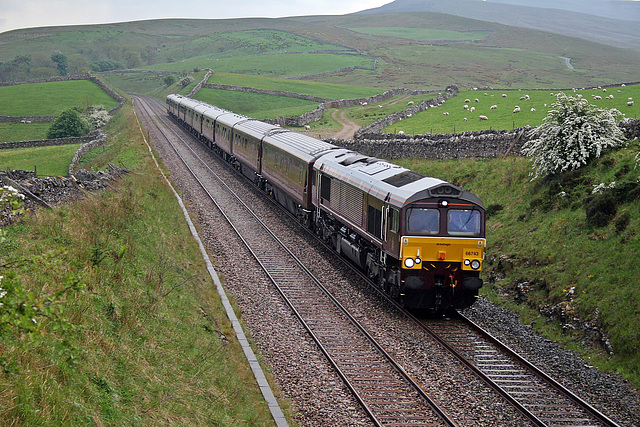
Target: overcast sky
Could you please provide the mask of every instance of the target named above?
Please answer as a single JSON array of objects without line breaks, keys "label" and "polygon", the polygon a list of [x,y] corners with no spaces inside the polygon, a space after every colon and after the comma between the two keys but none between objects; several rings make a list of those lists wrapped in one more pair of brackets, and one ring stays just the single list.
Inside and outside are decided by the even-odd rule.
[{"label": "overcast sky", "polygon": [[162,18],[202,18],[207,19],[253,17],[275,17],[328,14],[333,15],[345,14],[383,5],[393,0],[216,0],[0,0],[0,33],[15,29],[48,26],[107,23]]}]

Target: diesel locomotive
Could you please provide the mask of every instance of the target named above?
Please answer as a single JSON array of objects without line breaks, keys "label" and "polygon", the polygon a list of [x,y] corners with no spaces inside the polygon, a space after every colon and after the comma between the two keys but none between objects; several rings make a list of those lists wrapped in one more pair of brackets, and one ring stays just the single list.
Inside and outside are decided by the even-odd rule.
[{"label": "diesel locomotive", "polygon": [[173,94],[167,96],[167,110],[170,115],[245,176],[277,201],[342,255],[361,268],[386,293],[411,310],[445,314],[448,310],[466,308],[473,304],[483,283],[480,277],[485,253],[485,210],[482,201],[470,192],[443,180],[425,176],[386,161],[368,156],[301,134],[278,127],[182,96]]}]

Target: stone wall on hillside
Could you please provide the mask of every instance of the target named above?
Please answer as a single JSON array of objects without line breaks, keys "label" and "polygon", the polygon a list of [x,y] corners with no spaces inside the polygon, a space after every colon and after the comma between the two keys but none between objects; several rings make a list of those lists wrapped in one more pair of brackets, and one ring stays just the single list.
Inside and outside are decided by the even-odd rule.
[{"label": "stone wall on hillside", "polygon": [[447,159],[472,158],[505,157],[509,155],[519,155],[523,144],[527,141],[526,135],[529,128],[521,128],[510,132],[496,130],[477,132],[467,132],[459,134],[421,135],[416,136],[400,135],[391,136],[379,134],[374,139],[334,140],[328,140],[337,145],[374,157],[391,159],[396,158],[410,158]]}]

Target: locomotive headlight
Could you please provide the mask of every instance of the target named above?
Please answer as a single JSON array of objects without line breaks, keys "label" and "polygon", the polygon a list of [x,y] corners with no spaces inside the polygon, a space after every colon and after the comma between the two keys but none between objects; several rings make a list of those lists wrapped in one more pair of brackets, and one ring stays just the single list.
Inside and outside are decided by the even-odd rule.
[{"label": "locomotive headlight", "polygon": [[406,268],[410,268],[414,267],[415,263],[414,259],[410,258],[406,258],[404,261],[404,264]]},{"label": "locomotive headlight", "polygon": [[480,268],[481,264],[479,260],[472,260],[470,264],[472,269],[477,270]]},{"label": "locomotive headlight", "polygon": [[415,260],[415,264],[419,264],[421,263],[421,259],[420,258],[416,258]]},{"label": "locomotive headlight", "polygon": [[471,262],[469,259],[465,259],[464,261],[464,265],[467,266],[468,266],[472,263]]}]

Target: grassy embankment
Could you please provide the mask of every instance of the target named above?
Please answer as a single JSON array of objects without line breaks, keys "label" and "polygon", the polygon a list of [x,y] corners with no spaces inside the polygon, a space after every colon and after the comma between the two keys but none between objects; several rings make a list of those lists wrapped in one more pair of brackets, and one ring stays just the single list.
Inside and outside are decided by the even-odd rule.
[{"label": "grassy embankment", "polygon": [[107,132],[110,136],[106,148],[92,151],[84,160],[84,167],[99,168],[109,163],[125,164],[132,172],[113,186],[117,189],[92,196],[81,202],[31,214],[5,229],[8,237],[0,245],[0,272],[5,290],[15,285],[30,290],[37,301],[53,300],[58,314],[50,319],[35,314],[34,319],[41,325],[42,335],[28,335],[19,328],[3,328],[0,346],[0,424],[43,425],[157,425],[272,425],[272,419],[221,306],[216,292],[174,197],[154,167],[130,109],[127,105],[109,124]]},{"label": "grassy embankment", "polygon": [[[86,80],[68,81],[25,84],[0,87],[0,115],[15,117],[32,116],[56,116],[68,108],[75,107],[83,109],[95,105],[102,105],[108,110],[115,107],[118,103],[93,82]],[[19,123],[0,123],[0,142],[40,139],[45,139],[47,131],[51,124],[50,122]]]},{"label": "grassy embankment", "polygon": [[[474,160],[426,161],[422,159],[400,160],[395,162],[425,174],[448,180],[464,187],[479,196],[488,208],[487,238],[488,246],[483,276],[487,284],[481,291],[491,299],[520,313],[522,321],[533,326],[536,331],[585,356],[593,365],[622,374],[640,388],[640,310],[640,289],[636,286],[638,273],[637,255],[640,251],[640,213],[638,206],[640,187],[635,157],[640,148],[635,140],[628,148],[608,153],[583,169],[556,177],[530,181],[528,160],[520,158]],[[592,225],[586,218],[586,207],[603,198],[609,206],[615,206],[615,214],[605,226]],[[573,328],[576,316],[605,332],[612,345],[614,354],[608,354],[602,341]],[[601,195],[592,194],[595,185],[615,183],[615,189],[606,191]]]}]

